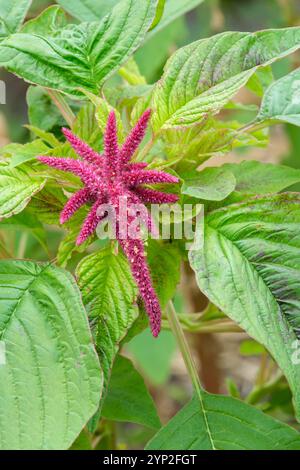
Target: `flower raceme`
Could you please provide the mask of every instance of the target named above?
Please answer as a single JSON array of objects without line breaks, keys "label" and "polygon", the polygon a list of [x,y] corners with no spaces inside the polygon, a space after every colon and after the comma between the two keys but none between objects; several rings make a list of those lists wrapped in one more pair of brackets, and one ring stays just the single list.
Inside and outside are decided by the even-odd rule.
[{"label": "flower raceme", "polygon": [[144,204],[150,203],[154,204],[173,203],[177,201],[177,196],[145,187],[144,184],[178,183],[178,178],[165,172],[147,169],[147,163],[130,161],[144,137],[150,116],[152,110],[146,110],[125,140],[122,146],[118,146],[116,117],[113,110],[109,115],[104,135],[104,154],[99,154],[76,136],[68,129],[63,129],[63,133],[77,154],[81,159],[38,156],[40,161],[56,169],[72,173],[80,178],[84,186],[69,199],[61,213],[60,221],[63,225],[83,204],[91,204],[91,208],[86,218],[76,241],[77,245],[82,244],[96,229],[99,224],[105,220],[105,215],[99,215],[100,206],[107,203],[113,207],[115,216],[116,237],[129,261],[133,276],[137,284],[149,318],[153,336],[157,336],[160,330],[161,320],[161,311],[158,299],[153,287],[144,251],[144,245],[141,235],[133,238],[128,232],[125,238],[120,228],[122,220],[121,199],[126,198],[128,211],[126,219],[126,224],[130,225],[136,216],[130,208],[138,205],[143,208],[143,212],[146,216],[143,221],[151,233],[155,232],[155,226]]}]

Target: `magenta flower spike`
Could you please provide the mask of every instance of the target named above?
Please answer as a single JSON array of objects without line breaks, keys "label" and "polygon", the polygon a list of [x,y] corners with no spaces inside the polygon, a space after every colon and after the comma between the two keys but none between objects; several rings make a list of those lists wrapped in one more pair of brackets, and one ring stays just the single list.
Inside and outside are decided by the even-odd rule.
[{"label": "magenta flower spike", "polygon": [[159,334],[161,323],[161,311],[158,299],[153,287],[144,249],[144,244],[139,232],[139,237],[131,237],[129,233],[124,238],[120,228],[123,217],[120,204],[121,198],[126,198],[128,213],[126,221],[128,228],[136,216],[131,214],[130,207],[138,203],[143,209],[143,222],[152,233],[156,233],[156,228],[147,209],[144,204],[174,203],[178,199],[176,195],[166,193],[145,187],[144,184],[178,183],[178,178],[165,172],[154,170],[147,170],[147,162],[130,162],[144,137],[152,110],[148,109],[141,117],[130,133],[121,147],[118,146],[116,117],[114,111],[110,113],[104,135],[104,151],[102,155],[91,148],[68,129],[63,129],[63,133],[75,151],[83,160],[77,159],[42,156],[37,157],[43,163],[59,170],[73,173],[80,178],[84,186],[71,197],[66,204],[61,214],[60,219],[61,225],[68,221],[78,209],[85,204],[92,205],[84,222],[76,242],[78,246],[92,235],[100,222],[106,218],[97,214],[99,207],[103,204],[109,204],[114,208],[116,216],[116,237],[129,262],[133,276],[136,282],[147,313],[149,317],[152,332],[155,337]]}]

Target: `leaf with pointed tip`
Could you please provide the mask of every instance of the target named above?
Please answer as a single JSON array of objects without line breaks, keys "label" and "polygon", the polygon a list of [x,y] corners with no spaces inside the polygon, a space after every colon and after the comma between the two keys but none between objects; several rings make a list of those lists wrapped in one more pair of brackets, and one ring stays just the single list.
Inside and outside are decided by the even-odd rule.
[{"label": "leaf with pointed tip", "polygon": [[300,450],[300,434],[294,429],[264,414],[255,408],[234,398],[220,395],[214,395],[202,392],[202,404],[196,396],[163,427],[146,446],[146,450],[277,450]]},{"label": "leaf with pointed tip", "polygon": [[258,123],[266,121],[267,123],[278,122],[285,122],[299,126],[300,126],[300,67],[289,74],[278,80],[269,86],[263,97],[260,110],[256,119]]},{"label": "leaf with pointed tip", "polygon": [[210,212],[205,217],[204,233],[198,232],[198,242],[189,253],[190,264],[195,271],[198,284],[202,292],[227,315],[239,324],[251,336],[266,347],[283,371],[293,392],[296,415],[300,418],[300,364],[294,360],[300,335],[300,234],[299,230],[300,218],[300,195],[296,193],[285,193],[252,198],[244,202],[230,205]]},{"label": "leaf with pointed tip", "polygon": [[51,31],[45,35],[30,33],[17,33],[4,40],[1,45],[0,65],[5,67],[25,80],[46,87],[59,90],[68,94],[78,96],[80,87],[97,94],[106,79],[131,56],[143,40],[155,16],[158,0],[122,0],[115,7],[102,21],[68,25],[62,28],[58,27],[54,35]]},{"label": "leaf with pointed tip", "polygon": [[119,421],[131,422],[143,425],[155,429],[159,429],[161,425],[153,400],[147,389],[143,379],[135,369],[131,361],[123,356],[118,356],[113,367],[106,398],[103,405],[102,416],[110,420]]},{"label": "leaf with pointed tip", "polygon": [[203,120],[209,115],[219,112],[223,107],[249,79],[258,67],[267,65],[280,58],[297,50],[300,46],[300,27],[274,30],[266,30],[253,33],[233,32],[225,32],[212,37],[194,42],[180,49],[172,55],[166,65],[162,79],[155,86],[151,104],[155,110],[152,120],[154,131],[169,128],[193,125]]},{"label": "leaf with pointed tip", "polygon": [[16,32],[21,26],[30,7],[32,0],[0,0],[0,40],[11,34]]},{"label": "leaf with pointed tip", "polygon": [[93,344],[85,311],[83,307],[78,287],[70,274],[49,264],[39,264],[27,261],[0,261],[0,340],[5,343],[6,363],[0,366],[0,449],[68,449],[97,407],[102,387],[102,376],[98,358]]},{"label": "leaf with pointed tip", "polygon": [[42,189],[45,183],[45,179],[38,177],[33,173],[31,174],[29,169],[24,165],[18,168],[12,168],[6,163],[0,163],[0,219],[4,217],[9,217],[22,211],[30,201],[31,197]]}]

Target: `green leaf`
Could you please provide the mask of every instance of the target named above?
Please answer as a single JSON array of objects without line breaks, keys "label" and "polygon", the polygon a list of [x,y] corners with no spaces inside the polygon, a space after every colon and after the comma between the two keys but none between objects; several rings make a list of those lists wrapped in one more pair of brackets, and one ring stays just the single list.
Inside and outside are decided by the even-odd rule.
[{"label": "green leaf", "polygon": [[203,120],[209,115],[219,112],[223,107],[249,79],[259,66],[264,66],[298,49],[300,45],[300,27],[261,31],[254,33],[228,32],[219,34],[211,38],[199,40],[180,49],[172,55],[166,65],[163,77],[157,84],[154,91],[152,102],[153,107],[156,111],[152,119],[154,130],[191,125]]},{"label": "green leaf", "polygon": [[296,415],[300,418],[300,364],[295,361],[296,346],[300,336],[300,290],[299,286],[300,270],[300,235],[299,231],[300,215],[300,195],[295,192],[254,198],[245,202],[228,206],[208,213],[205,218],[204,236],[198,232],[199,239],[205,240],[202,247],[200,243],[189,252],[190,263],[196,274],[198,284],[202,292],[216,305],[269,351],[285,375],[293,392]]},{"label": "green leaf", "polygon": [[143,425],[155,429],[159,429],[161,425],[153,400],[146,387],[143,379],[135,369],[131,361],[123,356],[118,356],[113,367],[107,395],[103,405],[102,416],[110,420],[119,421],[131,422]]},{"label": "green leaf", "polygon": [[76,274],[79,286],[82,292],[83,301],[89,312],[89,316],[94,326],[94,333],[96,344],[104,374],[104,393],[103,398],[106,394],[106,390],[114,360],[119,348],[120,343],[125,336],[130,327],[136,319],[138,315],[138,310],[136,306],[137,292],[137,288],[133,280],[127,260],[121,252],[117,255],[112,252],[111,247],[107,247],[84,258],[77,267]]},{"label": "green leaf", "polygon": [[28,10],[31,4],[31,0],[0,0],[0,39],[4,38],[4,37],[16,32],[22,24],[24,20]]},{"label": "green leaf", "polygon": [[9,217],[22,211],[26,207],[32,196],[41,190],[45,184],[45,180],[35,175],[30,173],[29,169],[24,165],[18,168],[11,168],[5,163],[0,163],[0,219],[4,217]]},{"label": "green leaf", "polygon": [[[106,0],[57,0],[58,3],[70,14],[81,21],[86,21],[90,22],[99,20],[109,13],[112,8],[120,1],[118,0],[110,0],[109,2]],[[156,15],[153,19],[152,30],[147,36],[147,38],[164,28],[170,23],[180,16],[191,10],[204,1],[202,0],[159,0]],[[164,2],[165,4],[165,10],[164,7]]]},{"label": "green leaf", "polygon": [[111,10],[120,0],[70,0],[57,0],[57,3],[61,5],[69,14],[83,22],[90,22],[97,21],[101,19],[111,11]]},{"label": "green leaf", "polygon": [[0,449],[68,449],[89,418],[96,410],[101,392],[102,377],[99,362],[92,342],[86,314],[81,301],[80,293],[72,276],[67,272],[49,264],[38,264],[31,262],[9,261],[0,261],[0,340],[4,342],[6,353],[6,363],[0,366],[0,424],[1,432]]},{"label": "green leaf", "polygon": [[227,170],[223,167],[210,167],[205,169],[200,172],[195,172],[186,177],[182,176],[184,183],[182,187],[182,193],[187,195],[206,200],[220,201],[224,199],[234,190],[236,183],[236,179],[231,171]]},{"label": "green leaf", "polygon": [[281,165],[277,165],[255,161],[243,161],[238,164],[226,164],[222,166],[223,169],[232,173],[236,180],[236,185],[233,193],[229,197],[229,201],[235,202],[245,197],[245,195],[261,195],[271,193],[279,192],[300,181],[300,170]]},{"label": "green leaf", "polygon": [[59,90],[72,95],[78,95],[80,87],[97,94],[106,79],[116,71],[133,53],[143,40],[152,22],[156,12],[157,0],[140,0],[138,3],[132,0],[122,0],[115,7],[110,14],[101,21],[91,23],[71,24],[61,28],[58,25],[54,35],[52,31],[45,35],[29,33],[17,33],[4,40],[1,46],[0,64],[27,81],[50,88]]},{"label": "green leaf", "polygon": [[255,408],[234,398],[202,392],[202,409],[198,397],[194,397],[182,410],[161,429],[147,445],[146,450],[300,450],[300,435],[296,430],[264,414]]},{"label": "green leaf", "polygon": [[37,127],[46,131],[51,131],[55,127],[62,127],[67,124],[62,117],[58,109],[54,104],[49,95],[42,87],[37,86],[29,86],[27,93],[27,100],[29,121],[31,125]]},{"label": "green leaf", "polygon": [[13,168],[17,167],[22,164],[36,159],[36,156],[39,155],[48,153],[50,149],[40,138],[31,142],[25,144],[13,143],[7,145],[1,148],[1,153],[6,157],[11,158],[9,167]]},{"label": "green leaf", "polygon": [[270,85],[264,94],[260,109],[256,121],[261,122],[266,121],[270,123],[281,121],[300,126],[300,94],[299,90],[300,86],[300,67],[289,74]]}]

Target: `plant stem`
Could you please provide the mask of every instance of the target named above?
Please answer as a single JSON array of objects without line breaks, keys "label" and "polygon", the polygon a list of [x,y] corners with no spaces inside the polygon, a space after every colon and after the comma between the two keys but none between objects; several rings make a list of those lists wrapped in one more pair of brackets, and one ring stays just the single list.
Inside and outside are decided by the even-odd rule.
[{"label": "plant stem", "polygon": [[[197,314],[183,316],[183,315],[177,314],[179,321],[183,330],[192,333],[198,333],[202,334],[213,333],[229,333],[242,332],[243,330],[236,324],[232,321],[228,319],[220,319],[205,321],[197,321]],[[163,328],[170,328],[170,327],[167,321],[163,319],[162,322]]]},{"label": "plant stem", "polygon": [[204,391],[200,382],[197,370],[181,325],[177,317],[173,302],[169,300],[167,307],[167,314],[170,326],[177,341],[178,346],[182,355],[184,361],[195,391],[196,392],[205,425],[212,449],[215,450],[215,447],[213,438],[208,420],[207,411],[205,407],[204,398]]},{"label": "plant stem", "polygon": [[57,107],[69,126],[72,128],[73,125],[75,120],[75,116],[73,112],[68,104],[62,95],[58,92],[54,90],[47,88],[45,88],[52,100]]},{"label": "plant stem", "polygon": [[197,370],[193,359],[186,339],[183,330],[179,321],[172,301],[169,301],[167,308],[167,314],[170,326],[173,333],[177,341],[178,346],[182,355],[184,361],[191,380],[196,392],[201,395],[202,389],[199,378]]}]

